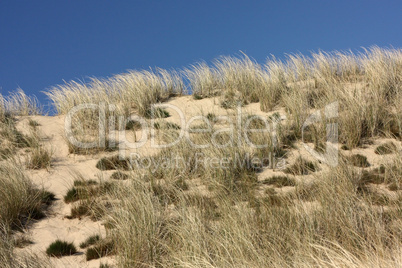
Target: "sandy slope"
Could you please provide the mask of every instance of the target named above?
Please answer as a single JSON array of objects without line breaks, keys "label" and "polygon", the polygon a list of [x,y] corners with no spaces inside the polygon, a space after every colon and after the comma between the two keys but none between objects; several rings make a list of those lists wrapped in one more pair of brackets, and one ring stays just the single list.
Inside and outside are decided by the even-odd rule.
[{"label": "sandy slope", "polygon": [[[62,199],[68,189],[74,181],[74,172],[79,172],[87,179],[107,178],[109,173],[101,173],[95,166],[98,159],[106,154],[101,154],[90,156],[69,155],[64,135],[64,116],[32,116],[31,118],[40,124],[39,128],[44,138],[43,144],[53,150],[53,164],[49,170],[27,171],[34,182],[38,185],[42,186],[56,194],[57,200],[51,208],[48,217],[35,223],[29,230],[29,236],[35,243],[19,251],[31,251],[42,255],[49,244],[58,238],[72,242],[77,246],[90,235],[97,233],[106,234],[101,222],[94,222],[87,218],[70,220],[65,218],[70,212],[70,205],[64,203]],[[218,98],[194,100],[190,95],[178,98],[171,99],[168,103],[180,108],[187,121],[194,115],[205,115],[209,112],[219,115],[235,114],[235,110],[226,110],[220,107]],[[85,256],[82,251],[74,256],[51,259],[56,267],[99,267],[99,263],[115,263],[114,256],[88,262],[85,261]],[[387,140],[385,139],[377,141],[366,148],[360,148],[344,154],[359,153],[365,155],[373,166],[377,166],[387,160],[387,156],[379,156],[374,153],[375,146]],[[242,108],[242,112],[267,116],[273,113],[265,113],[260,111],[258,103],[248,105]],[[288,161],[292,161],[299,153],[308,158],[312,158],[299,143],[297,147],[289,156]],[[149,140],[142,148],[130,150],[145,155],[153,154],[157,150],[151,150]],[[266,169],[259,175],[261,179],[274,175],[281,174],[281,170],[274,170]],[[168,108],[172,116],[164,120],[180,124],[180,118],[174,109]],[[22,131],[27,128],[28,118],[19,118],[18,128]],[[284,116],[284,110],[277,111]],[[304,181],[310,177],[303,177]]]}]

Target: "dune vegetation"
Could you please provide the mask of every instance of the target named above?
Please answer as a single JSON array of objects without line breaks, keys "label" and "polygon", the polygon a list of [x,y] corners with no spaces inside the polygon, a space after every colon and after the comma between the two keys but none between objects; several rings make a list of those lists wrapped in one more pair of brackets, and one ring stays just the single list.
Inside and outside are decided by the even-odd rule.
[{"label": "dune vegetation", "polygon": [[[58,206],[71,208],[66,221],[84,221],[88,219],[98,223],[104,234],[93,234],[73,242],[67,237],[53,237],[86,249],[81,261],[82,267],[100,258],[114,267],[398,267],[402,265],[402,49],[373,47],[357,52],[317,52],[308,57],[300,54],[289,54],[282,61],[272,56],[262,65],[242,53],[239,57],[219,57],[210,66],[205,61],[180,70],[131,71],[105,79],[92,78],[89,82],[70,81],[44,92],[53,103],[56,116],[42,116],[43,110],[35,99],[19,91],[7,97],[0,96],[0,127],[1,147],[0,178],[2,186],[0,202],[0,262],[7,267],[35,267],[54,265],[53,260],[38,249],[39,259],[14,250],[13,239],[20,232],[33,229],[42,216],[52,218],[45,212],[52,209],[51,193],[31,183],[27,172],[33,171],[45,174],[58,169],[61,164],[81,166],[84,175],[71,170],[70,188],[65,188],[57,201]],[[169,143],[184,135],[177,143],[166,148],[154,149],[148,144],[134,151],[137,157],[146,157],[148,165],[129,155],[120,156],[121,133],[130,134],[135,142],[142,135],[155,137],[159,143]],[[53,143],[51,139],[44,139],[46,119],[57,117],[63,121],[70,116],[72,131],[66,131],[54,147],[67,148],[64,156],[57,151],[59,166],[53,166],[54,156],[48,145]],[[336,148],[336,165],[328,164],[308,153],[305,145],[322,154],[331,146]],[[181,124],[174,109],[153,107],[161,103],[170,104],[183,109],[186,118],[202,116],[189,127]],[[70,135],[83,142],[95,142],[91,148],[83,148],[71,143]],[[29,132],[21,132],[18,123],[29,118]],[[326,117],[331,112],[327,106],[336,103],[336,117]],[[268,125],[274,126],[275,136],[263,131]],[[328,142],[329,133],[335,134],[336,141]],[[145,131],[142,121],[152,128],[151,133]],[[315,112],[318,119],[305,125]],[[172,166],[172,159],[186,160]],[[33,122],[32,117],[41,119],[41,124]],[[238,110],[248,111],[238,117]],[[86,107],[72,113],[75,107]]]}]

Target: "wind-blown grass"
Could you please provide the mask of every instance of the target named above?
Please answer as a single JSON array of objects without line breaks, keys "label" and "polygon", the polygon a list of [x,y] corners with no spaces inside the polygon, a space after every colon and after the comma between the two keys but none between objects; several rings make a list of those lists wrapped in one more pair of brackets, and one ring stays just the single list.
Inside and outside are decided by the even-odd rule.
[{"label": "wind-blown grass", "polygon": [[31,221],[29,220],[40,218],[44,216],[43,209],[43,205],[49,202],[51,198],[48,193],[36,188],[25,174],[18,163],[10,161],[0,163],[0,181],[2,186],[0,192],[2,197],[0,201],[0,224],[1,224],[10,228],[23,228]]}]

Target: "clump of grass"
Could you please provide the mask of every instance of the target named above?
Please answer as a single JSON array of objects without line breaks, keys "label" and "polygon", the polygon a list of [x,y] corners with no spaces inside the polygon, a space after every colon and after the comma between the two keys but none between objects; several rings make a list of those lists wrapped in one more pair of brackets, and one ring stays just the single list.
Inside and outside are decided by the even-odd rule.
[{"label": "clump of grass", "polygon": [[88,261],[93,259],[97,259],[102,257],[114,254],[115,248],[114,250],[115,245],[114,245],[113,241],[104,239],[99,241],[92,247],[87,249],[86,254],[86,260]]},{"label": "clump of grass", "polygon": [[204,62],[198,63],[191,66],[191,69],[185,69],[184,74],[189,80],[193,95],[193,99],[199,100],[201,99],[215,96],[219,94],[220,89],[222,89],[222,85],[221,80],[218,73],[216,69],[209,66]]},{"label": "clump of grass", "polygon": [[79,196],[78,191],[76,187],[71,187],[73,188],[69,189],[64,197],[64,202],[67,203],[75,202],[75,201],[79,200]]},{"label": "clump of grass", "polygon": [[86,248],[95,244],[102,238],[99,237],[101,236],[97,234],[95,235],[89,236],[86,240],[79,245],[80,248],[82,249]]},{"label": "clump of grass", "polygon": [[203,96],[200,95],[196,93],[192,95],[194,96],[192,97],[196,100],[199,100],[203,99]]},{"label": "clump of grass", "polygon": [[117,171],[113,173],[110,178],[116,180],[125,180],[129,179],[130,176],[127,174],[120,171]]},{"label": "clump of grass", "polygon": [[6,162],[0,163],[0,185],[2,186],[0,190],[0,227],[3,226],[9,229],[21,229],[33,219],[39,219],[44,217],[45,215],[44,211],[54,198],[54,195],[47,191],[35,187],[31,181],[25,174],[19,163],[13,162],[13,159]]},{"label": "clump of grass", "polygon": [[243,106],[246,104],[233,97],[228,97],[228,96],[223,100],[221,102],[221,107],[225,109],[233,109],[238,106],[238,105]]},{"label": "clump of grass", "polygon": [[69,219],[73,219],[76,218],[81,219],[82,217],[90,214],[90,210],[88,204],[84,203],[78,203],[80,204],[76,204],[71,208],[71,212],[70,216],[68,216]]},{"label": "clump of grass", "polygon": [[294,179],[287,176],[273,176],[271,177],[266,179],[261,182],[263,184],[274,185],[277,187],[291,186],[295,186],[296,184]]},{"label": "clump of grass", "polygon": [[370,171],[366,170],[363,170],[362,174],[361,172],[361,182],[366,183],[380,184],[385,182],[385,169],[384,167],[380,167]]},{"label": "clump of grass", "polygon": [[170,113],[166,110],[162,108],[158,107],[156,108],[152,108],[146,111],[145,116],[147,118],[166,118],[170,116]]},{"label": "clump of grass", "polygon": [[117,143],[111,140],[107,139],[104,146],[97,146],[89,148],[85,148],[83,147],[77,146],[67,141],[68,149],[69,153],[72,154],[83,155],[87,155],[96,154],[102,152],[112,152],[118,150],[117,146],[114,145]]},{"label": "clump of grass", "polygon": [[396,151],[396,145],[392,142],[388,142],[383,144],[382,144],[377,147],[376,146],[375,153],[381,155],[390,154]]},{"label": "clump of grass", "polygon": [[10,115],[6,115],[0,122],[0,157],[3,159],[7,159],[11,157],[21,148],[27,148],[31,151],[31,148],[35,148],[39,147],[39,140],[35,132],[31,135],[26,135],[17,130],[16,125],[16,119]]},{"label": "clump of grass", "polygon": [[64,202],[69,203],[74,202],[79,200],[95,198],[102,195],[106,194],[112,191],[114,186],[113,182],[103,182],[99,183],[95,181],[91,180],[86,181],[80,180],[76,180],[73,187],[69,189],[64,197]]},{"label": "clump of grass", "polygon": [[19,248],[23,248],[34,243],[34,242],[25,235],[20,235],[20,236],[14,239],[13,244],[14,246]]},{"label": "clump of grass", "polygon": [[31,119],[29,119],[28,124],[30,126],[34,128],[38,127],[39,126],[41,125],[36,121]]},{"label": "clump of grass", "polygon": [[256,115],[248,115],[244,120],[246,123],[248,128],[251,129],[265,129],[270,126],[267,126],[268,122],[266,119],[260,116]]},{"label": "clump of grass", "polygon": [[90,180],[76,179],[78,180],[74,180],[74,186],[78,187],[79,186],[85,187],[86,186],[91,186],[100,184],[96,181],[91,179]]},{"label": "clump of grass", "polygon": [[44,204],[49,205],[54,201],[56,200],[55,195],[55,194],[46,190],[42,190],[40,191],[41,195],[41,199]]},{"label": "clump of grass", "polygon": [[101,263],[99,267],[100,268],[112,268],[112,266],[108,264],[102,263]]},{"label": "clump of grass", "polygon": [[206,117],[208,120],[213,122],[216,121],[216,115],[213,113],[208,113],[206,116]]},{"label": "clump of grass", "polygon": [[384,183],[386,179],[385,176],[385,169],[384,165],[379,167],[371,170],[364,170],[359,174],[354,174],[352,175],[356,178],[354,180],[356,185],[356,189],[358,193],[369,193],[370,191],[368,185],[369,184],[379,184]]},{"label": "clump of grass", "polygon": [[157,130],[161,129],[161,124],[159,122],[155,122],[153,125],[154,129],[158,129]]},{"label": "clump of grass", "polygon": [[32,96],[27,96],[22,89],[19,89],[12,93],[7,97],[0,96],[3,108],[3,112],[0,111],[0,113],[16,116],[24,116],[42,114],[42,108],[39,103],[36,97]]},{"label": "clump of grass", "polygon": [[351,163],[353,165],[357,167],[369,167],[370,165],[370,164],[367,159],[367,157],[360,154],[352,154],[348,159]]},{"label": "clump of grass", "polygon": [[112,170],[119,169],[126,170],[130,170],[131,166],[129,161],[126,159],[121,159],[119,155],[115,155],[115,156],[101,158],[96,165],[97,168],[101,170]]},{"label": "clump of grass", "polygon": [[318,170],[318,169],[317,165],[310,161],[306,160],[301,157],[298,157],[294,163],[295,164],[293,164],[285,169],[284,172],[287,173],[295,175],[307,175]]},{"label": "clump of grass", "polygon": [[46,254],[51,257],[57,257],[59,258],[63,256],[68,256],[77,253],[77,251],[73,243],[69,243],[58,239],[59,240],[57,240],[49,245],[46,251]]},{"label": "clump of grass", "polygon": [[178,125],[178,124],[170,122],[166,122],[165,125],[165,126],[167,129],[171,129],[178,130],[182,128]]},{"label": "clump of grass", "polygon": [[140,122],[138,121],[131,120],[128,122],[127,123],[125,127],[126,130],[138,130],[142,128],[142,126]]},{"label": "clump of grass", "polygon": [[89,216],[93,220],[98,220],[102,218],[108,210],[110,208],[110,204],[107,200],[107,196],[114,191],[116,187],[115,183],[107,181],[102,181],[98,183],[85,183],[92,181],[76,180],[80,182],[79,184],[71,188],[65,198],[66,203],[79,201],[73,204],[71,208],[71,214],[67,218],[71,219],[76,218],[80,219],[85,216]]},{"label": "clump of grass", "polygon": [[52,161],[51,153],[46,149],[40,146],[36,147],[34,147],[28,160],[27,167],[27,168],[32,169],[38,169],[49,168],[51,165],[51,159]]},{"label": "clump of grass", "polygon": [[346,145],[342,145],[341,148],[343,150],[350,150],[348,146]]}]

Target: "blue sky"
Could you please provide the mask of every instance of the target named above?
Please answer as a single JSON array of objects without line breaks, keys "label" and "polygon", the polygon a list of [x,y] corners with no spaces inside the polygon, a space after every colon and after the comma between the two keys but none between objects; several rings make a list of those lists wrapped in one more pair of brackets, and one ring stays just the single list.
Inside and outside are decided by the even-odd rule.
[{"label": "blue sky", "polygon": [[65,80],[80,79],[93,76],[98,77],[106,77],[123,72],[128,69],[146,69],[150,67],[175,68],[187,67],[196,61],[203,60],[209,62],[220,55],[238,55],[240,50],[260,62],[264,62],[271,53],[280,58],[286,53],[307,53],[313,50],[352,50],[373,45],[384,46],[402,47],[402,1],[325,1],[221,1],[217,0],[122,1],[46,1],[4,1],[0,1],[0,93],[5,94],[20,87],[29,94],[35,94],[45,104],[47,98],[40,92]]}]

